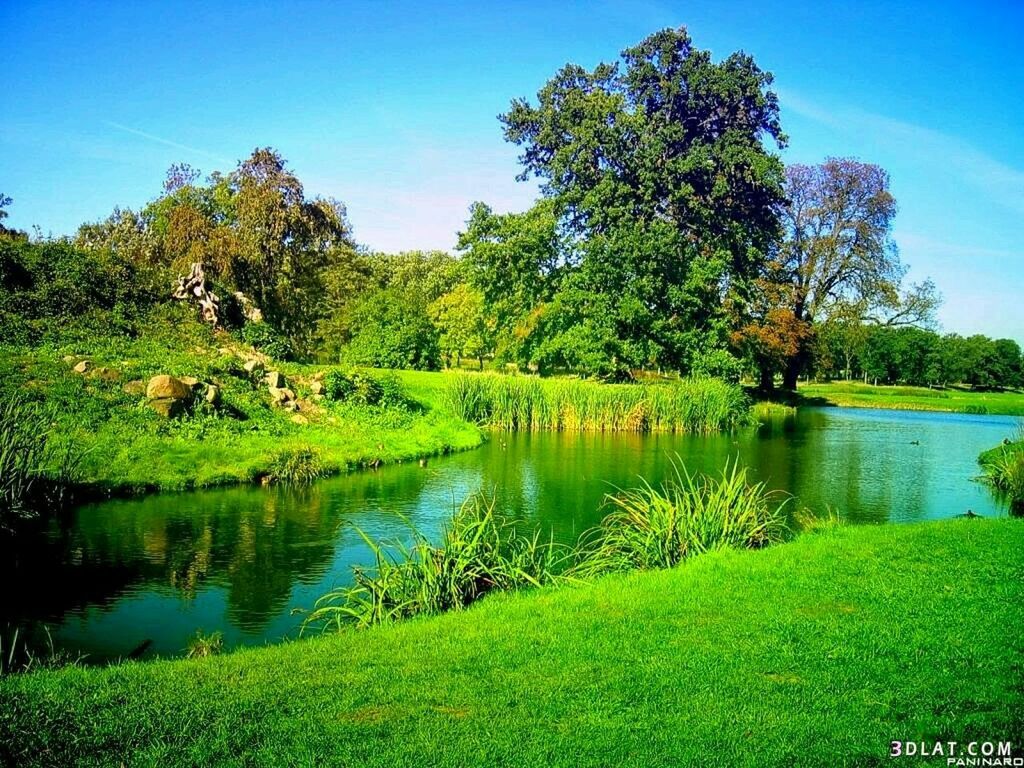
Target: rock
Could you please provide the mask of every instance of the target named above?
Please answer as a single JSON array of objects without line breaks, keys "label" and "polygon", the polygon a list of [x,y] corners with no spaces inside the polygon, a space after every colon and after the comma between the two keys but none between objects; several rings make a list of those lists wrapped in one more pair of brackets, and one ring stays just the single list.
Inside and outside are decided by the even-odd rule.
[{"label": "rock", "polygon": [[185,400],[191,395],[191,388],[175,377],[168,375],[156,375],[149,380],[146,390],[146,397],[152,400],[162,399]]},{"label": "rock", "polygon": [[195,391],[199,388],[202,383],[199,379],[189,376],[185,376],[176,378],[180,381],[192,390]]},{"label": "rock", "polygon": [[93,376],[107,382],[114,382],[119,380],[120,374],[117,370],[107,367],[99,367],[93,372]]},{"label": "rock", "polygon": [[204,396],[204,400],[212,406],[216,406],[220,404],[221,400],[221,391],[219,387],[212,384],[206,385],[206,390]]},{"label": "rock", "polygon": [[145,394],[146,390],[146,383],[141,380],[135,380],[125,383],[122,387],[122,391],[128,395],[137,396],[141,396]]},{"label": "rock", "polygon": [[66,355],[61,359],[66,363],[72,363],[78,359],[78,358],[72,355]]},{"label": "rock", "polygon": [[322,381],[314,379],[310,385],[310,390],[313,395],[324,395],[326,390],[325,386]]},{"label": "rock", "polygon": [[300,409],[298,403],[293,400],[289,400],[283,404],[284,409],[291,412],[299,411]]},{"label": "rock", "polygon": [[255,377],[261,375],[264,369],[264,365],[261,361],[254,359],[250,359],[245,362],[243,366],[244,370],[249,374]]},{"label": "rock", "polygon": [[93,366],[89,360],[82,360],[72,368],[77,373],[83,374],[90,370]]},{"label": "rock", "polygon": [[148,406],[165,418],[171,418],[180,414],[184,409],[184,400],[171,398],[157,398],[148,401]]},{"label": "rock", "polygon": [[300,414],[296,413],[290,417],[290,421],[297,424],[303,425],[308,424],[308,419],[304,416]]},{"label": "rock", "polygon": [[282,388],[286,386],[286,381],[284,375],[277,371],[268,371],[265,377],[265,380],[269,387]]},{"label": "rock", "polygon": [[291,389],[271,386],[268,389],[272,400],[275,404],[282,405],[295,400],[295,394]]}]

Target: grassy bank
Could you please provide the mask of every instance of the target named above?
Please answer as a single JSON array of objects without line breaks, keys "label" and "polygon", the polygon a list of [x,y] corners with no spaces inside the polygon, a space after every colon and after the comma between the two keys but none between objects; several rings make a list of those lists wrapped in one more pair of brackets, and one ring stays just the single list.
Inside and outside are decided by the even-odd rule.
[{"label": "grassy bank", "polygon": [[[95,344],[81,342],[54,346],[0,349],[0,395],[8,398],[16,393],[45,407],[51,419],[51,441],[59,452],[69,447],[77,458],[77,481],[87,486],[118,492],[145,489],[174,490],[251,482],[301,464],[303,469],[320,475],[475,447],[484,439],[479,429],[437,407],[440,376],[428,389],[419,380],[407,390],[408,405],[400,408],[366,407],[314,398],[311,393],[312,377],[326,368],[267,362],[267,367],[282,371],[300,406],[298,413],[273,406],[267,386],[245,372],[243,362],[253,351],[224,338],[208,337],[184,344],[180,338],[104,339]],[[219,386],[222,403],[215,409],[200,409],[186,417],[166,419],[147,407],[141,387],[156,374],[193,377]],[[74,364],[86,358],[91,366],[84,374],[73,371]]]},{"label": "grassy bank", "polygon": [[750,420],[750,403],[741,388],[715,379],[696,378],[656,384],[607,384],[569,379],[462,374],[450,378],[445,394],[449,410],[467,421],[509,430],[712,433],[732,429]]},{"label": "grassy bank", "polygon": [[924,387],[890,386],[877,386],[847,382],[803,384],[799,386],[797,404],[908,410],[940,411],[973,414],[1016,415],[1024,416],[1024,392],[988,392],[957,388],[931,389]]},{"label": "grassy bank", "polygon": [[711,553],[677,569],[603,578],[592,586],[491,597],[468,611],[201,660],[126,664],[110,668],[48,671],[0,680],[0,758],[26,765],[332,764],[393,766],[422,762],[449,765],[864,765],[884,762],[890,740],[1024,740],[1020,623],[1024,618],[1024,524],[1015,520],[963,520],[903,526],[840,527],[767,550]]}]

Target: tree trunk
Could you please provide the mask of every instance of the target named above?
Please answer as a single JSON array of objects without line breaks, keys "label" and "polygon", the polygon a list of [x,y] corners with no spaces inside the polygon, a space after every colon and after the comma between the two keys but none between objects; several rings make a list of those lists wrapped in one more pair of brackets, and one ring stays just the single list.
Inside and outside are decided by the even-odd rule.
[{"label": "tree trunk", "polygon": [[788,360],[786,366],[783,371],[783,389],[796,391],[797,387],[797,381],[800,370],[802,366],[802,356],[798,355]]},{"label": "tree trunk", "polygon": [[769,393],[773,391],[774,385],[774,372],[770,366],[764,364],[760,369],[759,389],[765,393]]}]

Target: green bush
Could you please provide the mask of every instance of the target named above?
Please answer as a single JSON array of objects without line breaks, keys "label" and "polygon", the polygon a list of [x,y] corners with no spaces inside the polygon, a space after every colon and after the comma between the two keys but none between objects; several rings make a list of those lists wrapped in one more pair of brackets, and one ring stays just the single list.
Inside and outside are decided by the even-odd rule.
[{"label": "green bush", "polygon": [[354,370],[346,371],[331,369],[324,378],[325,394],[329,400],[364,406],[378,406],[388,408],[404,408],[409,403],[399,376],[392,372],[385,373],[377,377]]},{"label": "green bush", "polygon": [[294,351],[288,339],[266,322],[248,322],[242,328],[241,335],[243,340],[259,351],[276,360],[289,360],[293,358]]}]

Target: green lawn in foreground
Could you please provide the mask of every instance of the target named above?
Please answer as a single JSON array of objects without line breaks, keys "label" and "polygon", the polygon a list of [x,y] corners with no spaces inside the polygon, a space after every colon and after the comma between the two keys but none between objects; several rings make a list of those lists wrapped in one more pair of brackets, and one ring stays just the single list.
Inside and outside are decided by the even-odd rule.
[{"label": "green lawn in foreground", "polygon": [[936,523],[829,529],[771,549],[705,555],[676,570],[610,577],[588,586],[491,597],[465,612],[200,660],[126,664],[106,669],[71,669],[34,673],[0,680],[0,759],[28,765],[507,765],[887,765],[890,740],[1024,740],[1024,637],[1024,520],[961,520]]},{"label": "green lawn in foreground", "polygon": [[977,392],[960,388],[932,389],[924,387],[890,386],[878,386],[849,382],[801,384],[798,389],[799,404],[809,405],[813,404],[891,409],[940,411],[967,413],[1012,415],[1024,416],[1024,392]]}]

